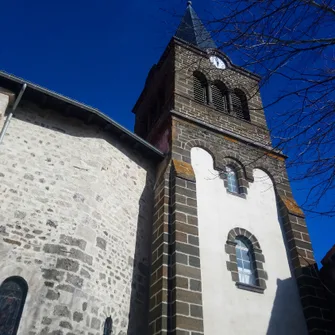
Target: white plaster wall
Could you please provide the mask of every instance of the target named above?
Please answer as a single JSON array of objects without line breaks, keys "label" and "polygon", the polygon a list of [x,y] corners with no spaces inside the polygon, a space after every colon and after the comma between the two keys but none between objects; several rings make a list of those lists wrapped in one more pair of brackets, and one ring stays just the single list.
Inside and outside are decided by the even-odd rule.
[{"label": "white plaster wall", "polygon": [[[211,155],[203,149],[193,148],[191,152],[192,164],[196,174],[200,246],[205,334],[217,335],[221,334],[238,335],[250,334],[287,335],[307,334],[305,323],[295,281],[291,277],[290,269],[283,238],[278,217],[274,189],[270,179],[266,173],[258,169],[254,170],[255,181],[249,185],[247,199],[241,198],[227,193],[223,180],[218,177],[218,173],[213,168],[213,161]],[[225,245],[229,231],[236,227],[244,228],[256,236],[259,242],[265,257],[264,267],[268,274],[267,287],[263,294],[242,290],[236,287],[226,266],[228,256],[225,251]]]}]

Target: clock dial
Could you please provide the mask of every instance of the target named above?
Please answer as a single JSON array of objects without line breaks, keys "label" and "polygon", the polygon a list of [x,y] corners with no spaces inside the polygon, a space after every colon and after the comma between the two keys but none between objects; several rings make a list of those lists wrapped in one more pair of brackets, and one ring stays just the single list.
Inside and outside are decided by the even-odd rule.
[{"label": "clock dial", "polygon": [[220,69],[225,69],[226,67],[226,66],[223,60],[217,56],[211,56],[210,58],[210,62],[216,67]]}]

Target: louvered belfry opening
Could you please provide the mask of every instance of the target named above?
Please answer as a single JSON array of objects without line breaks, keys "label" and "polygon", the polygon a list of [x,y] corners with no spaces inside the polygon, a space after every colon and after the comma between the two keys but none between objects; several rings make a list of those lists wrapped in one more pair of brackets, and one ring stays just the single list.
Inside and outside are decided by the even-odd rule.
[{"label": "louvered belfry opening", "polygon": [[235,89],[231,94],[232,106],[233,112],[237,117],[245,120],[250,121],[250,116],[248,108],[247,99],[245,95],[241,90]]},{"label": "louvered belfry opening", "polygon": [[194,98],[197,102],[202,103],[207,103],[208,99],[207,88],[207,81],[205,77],[202,73],[198,72],[194,72],[193,76],[194,90]]},{"label": "louvered belfry opening", "polygon": [[227,93],[227,89],[223,83],[218,81],[213,83],[212,88],[212,100],[214,105],[216,109],[222,112],[228,113],[228,104]]}]

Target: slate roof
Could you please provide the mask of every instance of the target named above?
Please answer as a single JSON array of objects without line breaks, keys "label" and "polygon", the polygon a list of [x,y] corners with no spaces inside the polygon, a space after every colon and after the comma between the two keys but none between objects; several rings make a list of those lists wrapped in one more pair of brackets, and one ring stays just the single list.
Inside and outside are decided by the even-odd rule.
[{"label": "slate roof", "polygon": [[205,50],[211,48],[217,48],[217,47],[210,34],[205,27],[202,22],[199,18],[194,10],[191,5],[191,3],[189,0],[185,14],[179,26],[175,35],[178,38],[199,48]]}]

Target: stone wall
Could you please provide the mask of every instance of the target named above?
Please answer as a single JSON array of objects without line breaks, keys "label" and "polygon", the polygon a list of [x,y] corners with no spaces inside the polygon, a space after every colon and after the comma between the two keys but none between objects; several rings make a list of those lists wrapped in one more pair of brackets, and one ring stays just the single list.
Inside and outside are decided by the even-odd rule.
[{"label": "stone wall", "polygon": [[62,116],[51,110],[43,110],[24,101],[17,110],[0,150],[0,282],[11,276],[21,276],[28,284],[28,293],[21,320],[18,334],[23,335],[98,335],[102,334],[105,319],[111,315],[113,320],[113,334],[147,334],[147,320],[152,206],[152,192],[154,177],[154,165],[124,145],[116,138],[93,125],[86,125],[74,119]]}]

